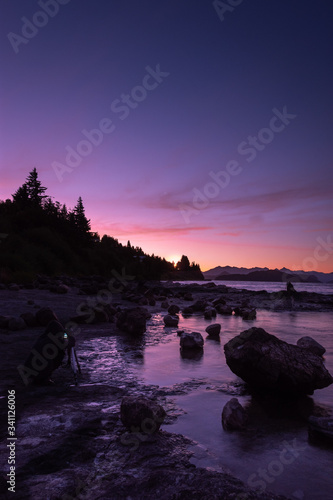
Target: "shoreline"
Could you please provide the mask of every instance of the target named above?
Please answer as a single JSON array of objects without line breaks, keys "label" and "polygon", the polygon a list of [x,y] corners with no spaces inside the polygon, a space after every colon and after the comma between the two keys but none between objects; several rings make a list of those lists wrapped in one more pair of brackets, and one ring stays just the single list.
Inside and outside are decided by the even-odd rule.
[{"label": "shoreline", "polygon": [[[80,359],[80,343],[95,337],[112,336],[119,339],[120,353],[124,363],[115,364],[111,381],[95,384],[87,361],[78,387],[74,385],[72,374],[68,368],[61,367],[53,373],[54,386],[25,387],[16,368],[18,364],[23,363],[35,339],[44,331],[44,327],[32,327],[17,331],[0,330],[0,339],[6,354],[2,366],[2,396],[9,389],[15,389],[17,406],[17,431],[19,438],[17,443],[16,498],[46,498],[41,492],[45,487],[49,492],[49,498],[56,500],[66,494],[73,498],[134,498],[177,498],[183,490],[206,499],[221,498],[221,491],[229,499],[281,499],[286,497],[251,490],[239,480],[228,474],[198,468],[191,464],[189,446],[196,443],[181,435],[171,434],[164,428],[155,435],[141,435],[137,449],[130,450],[131,436],[127,436],[119,418],[120,403],[123,396],[129,394],[141,394],[157,400],[167,410],[166,426],[177,418],[179,411],[174,406],[167,392],[159,390],[158,386],[147,386],[130,373],[131,354],[126,343],[121,343],[130,337],[116,328],[115,323],[97,323],[89,325],[79,325],[78,342],[78,355]],[[185,307],[193,302],[177,296],[178,292],[192,294],[193,301],[226,296],[227,303],[235,307],[247,301],[247,307],[270,308],[287,307],[286,298],[258,292],[246,293],[237,289],[227,290],[223,287],[206,287],[204,291],[200,286],[150,283],[145,288],[159,290],[166,295],[158,295],[155,305],[142,305],[151,313],[167,313],[165,301]],[[1,313],[16,316],[25,312],[35,312],[40,307],[51,307],[64,325],[77,313],[78,307],[95,295],[81,295],[79,287],[69,286],[66,294],[57,294],[45,289],[0,290]],[[135,307],[145,297],[143,284],[131,283],[119,293],[112,293],[112,305],[118,307]],[[293,310],[332,311],[333,297],[322,298],[306,294],[294,301]],[[99,283],[99,290],[105,290],[106,283]],[[1,414],[1,426],[6,420],[5,415]],[[3,481],[0,490],[5,493]],[[244,320],[244,331],[248,324]]]}]

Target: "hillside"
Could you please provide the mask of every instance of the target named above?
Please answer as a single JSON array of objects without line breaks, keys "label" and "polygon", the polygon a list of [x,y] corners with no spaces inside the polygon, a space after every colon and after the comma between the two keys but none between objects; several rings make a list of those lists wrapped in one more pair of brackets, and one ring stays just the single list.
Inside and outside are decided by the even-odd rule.
[{"label": "hillside", "polygon": [[[218,266],[214,268],[203,272],[203,274],[206,280],[217,280],[252,281],[271,281],[268,274],[261,277],[265,279],[258,280],[255,275],[251,277],[250,274],[255,272],[278,271],[284,275],[283,281],[286,281],[286,276],[291,275],[296,276],[298,281],[313,283],[328,283],[333,281],[333,273],[325,273],[313,271],[303,271],[299,270],[295,271],[286,268],[270,270],[266,267],[262,268],[248,268],[240,267],[242,268],[226,266]],[[279,274],[275,276],[279,279]],[[280,282],[280,279],[276,280]]]},{"label": "hillside", "polygon": [[94,275],[111,276],[115,271],[121,273],[124,268],[127,274],[140,280],[175,279],[204,279],[198,264],[190,263],[185,255],[176,266],[161,257],[145,254],[141,248],[132,246],[129,240],[126,246],[122,244],[115,238],[105,235],[101,238],[97,233],[91,231],[90,221],[86,216],[82,199],[80,196],[74,208],[70,209],[45,194],[47,190],[38,179],[38,172],[34,168],[29,174],[25,182],[12,196],[13,200],[0,201],[0,282],[6,283],[15,282],[32,282],[39,273],[49,276],[67,275],[72,276]]}]

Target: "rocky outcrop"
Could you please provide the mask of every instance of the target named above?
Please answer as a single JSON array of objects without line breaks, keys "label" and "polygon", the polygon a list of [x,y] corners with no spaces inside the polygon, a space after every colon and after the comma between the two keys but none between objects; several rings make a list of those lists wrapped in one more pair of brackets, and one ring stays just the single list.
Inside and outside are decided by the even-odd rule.
[{"label": "rocky outcrop", "polygon": [[300,338],[297,342],[297,346],[298,346],[311,352],[319,356],[323,356],[323,355],[326,351],[326,349],[320,344],[312,338],[308,336],[307,336]]},{"label": "rocky outcrop", "polygon": [[124,426],[131,430],[135,429],[143,431],[148,434],[152,434],[157,431],[158,431],[166,416],[166,413],[163,407],[154,401],[144,396],[140,395],[138,396],[126,396],[122,399],[121,406],[121,420]]},{"label": "rocky outcrop", "polygon": [[239,402],[237,398],[233,398],[227,402],[223,409],[221,418],[222,422],[223,429],[228,431],[233,430],[240,430],[244,428],[247,419],[247,415],[245,410]]},{"label": "rocky outcrop", "polygon": [[224,349],[227,364],[232,371],[250,385],[257,388],[264,389],[286,394],[313,394],[314,390],[329,386],[333,381],[332,377],[325,367],[321,358],[309,351],[282,341],[260,328],[252,328],[243,332],[225,344]]}]

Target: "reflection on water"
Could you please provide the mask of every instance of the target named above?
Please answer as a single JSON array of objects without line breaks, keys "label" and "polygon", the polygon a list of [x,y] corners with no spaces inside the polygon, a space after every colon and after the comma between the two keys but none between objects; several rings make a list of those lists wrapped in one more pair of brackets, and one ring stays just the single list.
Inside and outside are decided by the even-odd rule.
[{"label": "reflection on water", "polygon": [[[237,316],[219,317],[215,320],[209,321],[197,316],[186,319],[180,318],[179,328],[188,331],[200,331],[205,339],[203,355],[199,359],[185,360],[180,355],[179,340],[174,330],[165,328],[161,324],[160,329],[165,332],[164,342],[145,346],[144,364],[141,368],[144,381],[149,384],[168,386],[194,379],[200,380],[203,384],[188,394],[175,397],[176,404],[186,412],[172,425],[166,428],[170,431],[184,434],[199,443],[194,448],[193,464],[204,467],[212,467],[217,470],[224,468],[253,487],[263,488],[294,498],[313,500],[328,500],[333,498],[333,458],[331,449],[308,443],[306,418],[316,409],[331,414],[333,405],[333,386],[315,392],[314,396],[294,401],[258,400],[244,394],[245,384],[231,372],[225,362],[223,345],[242,331],[253,326],[259,326],[283,340],[295,344],[300,337],[308,335],[313,337],[326,348],[325,361],[327,368],[333,374],[333,356],[332,313],[258,311],[257,321],[244,321]],[[243,432],[228,433],[222,429],[221,414],[223,406],[235,393],[241,404],[247,407],[249,418],[247,430]],[[204,332],[207,325],[216,321],[222,323],[221,342],[207,338]]]},{"label": "reflection on water", "polygon": [[[326,348],[325,361],[328,370],[333,374],[333,337],[332,333],[333,313],[258,311],[256,321],[246,321],[234,316],[222,316],[210,321],[196,315],[186,319],[181,316],[178,329],[201,332],[205,340],[204,349],[189,357],[181,354],[176,329],[164,327],[162,314],[156,314],[149,320],[146,334],[138,338],[123,335],[106,337],[100,336],[80,344],[80,358],[85,366],[90,368],[92,382],[97,383],[117,381],[126,383],[127,387],[138,380],[148,385],[156,385],[167,388],[185,386],[187,390],[174,392],[173,400],[184,412],[172,425],[164,426],[168,431],[185,434],[199,444],[193,448],[194,456],[192,460],[197,466],[212,467],[217,470],[226,469],[253,487],[264,488],[294,498],[309,500],[333,500],[333,451],[325,446],[308,442],[306,418],[315,410],[332,415],[333,401],[333,386],[315,392],[314,396],[294,401],[261,400],[250,396],[244,383],[230,371],[225,362],[223,347],[229,340],[251,326],[259,326],[283,340],[295,344],[300,337],[308,335],[314,338]],[[222,407],[235,395],[247,409],[249,416],[247,430],[240,432],[229,433],[222,430],[221,419]],[[222,323],[221,342],[207,338],[205,331],[207,325],[215,322]],[[126,381],[121,379],[126,372]]]}]

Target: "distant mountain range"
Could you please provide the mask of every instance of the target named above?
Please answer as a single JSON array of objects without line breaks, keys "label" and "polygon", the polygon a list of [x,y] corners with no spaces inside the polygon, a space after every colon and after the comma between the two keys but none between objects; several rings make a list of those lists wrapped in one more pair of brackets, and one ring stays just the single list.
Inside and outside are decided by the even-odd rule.
[{"label": "distant mountain range", "polygon": [[311,271],[306,272],[301,270],[295,271],[285,268],[272,270],[266,267],[262,268],[257,267],[251,268],[225,266],[225,267],[218,266],[210,270],[203,272],[203,274],[206,280],[240,281],[254,281],[275,282],[300,281],[310,283],[333,283],[333,273],[326,273]]}]

